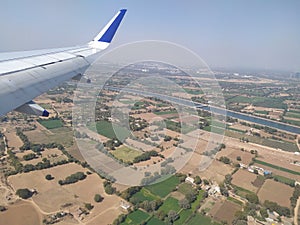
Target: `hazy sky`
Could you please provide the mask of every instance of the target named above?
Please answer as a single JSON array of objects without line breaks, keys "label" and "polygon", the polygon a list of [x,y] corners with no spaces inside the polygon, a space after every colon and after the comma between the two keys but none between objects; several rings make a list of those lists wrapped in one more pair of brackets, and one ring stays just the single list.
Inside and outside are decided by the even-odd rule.
[{"label": "hazy sky", "polygon": [[85,43],[91,40],[120,8],[127,8],[128,12],[115,38],[111,48],[133,41],[148,40],[161,40],[173,42],[184,46],[195,52],[212,67],[217,66],[232,68],[282,69],[292,71],[300,70],[300,0],[221,0],[217,1],[211,0],[204,1],[198,0],[153,0],[149,1],[135,0],[104,1],[74,0],[1,0],[0,17],[1,37],[0,48],[1,52],[72,46]]}]

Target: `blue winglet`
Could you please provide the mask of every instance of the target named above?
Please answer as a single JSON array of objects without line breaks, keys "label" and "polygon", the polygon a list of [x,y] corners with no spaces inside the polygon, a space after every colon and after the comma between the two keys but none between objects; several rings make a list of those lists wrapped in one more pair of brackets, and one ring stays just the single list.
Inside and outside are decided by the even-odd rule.
[{"label": "blue winglet", "polygon": [[111,42],[124,16],[127,10],[125,9],[121,9],[123,10],[120,10],[116,17],[110,25],[105,32],[98,41],[100,42],[104,42],[109,43]]}]

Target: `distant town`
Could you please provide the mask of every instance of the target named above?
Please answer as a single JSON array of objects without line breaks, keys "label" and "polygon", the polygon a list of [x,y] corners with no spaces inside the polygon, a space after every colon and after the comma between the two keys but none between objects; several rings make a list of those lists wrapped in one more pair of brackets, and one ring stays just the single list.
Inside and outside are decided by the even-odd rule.
[{"label": "distant town", "polygon": [[[95,109],[95,120],[96,130],[91,129],[92,120],[85,125],[77,124],[75,131],[73,118],[74,94],[80,100],[85,101],[85,96],[79,93],[76,87],[78,81],[71,81],[40,96],[35,101],[50,112],[50,118],[45,118],[12,112],[1,119],[0,148],[0,224],[22,224],[23,220],[32,225],[47,224],[67,225],[76,224],[96,225],[103,224],[123,225],[140,224],[154,225],[174,224],[203,225],[284,224],[296,224],[300,222],[300,133],[294,133],[231,117],[215,116],[216,120],[212,120],[212,112],[200,108],[194,108],[196,114],[183,115],[173,103],[155,96],[143,96],[136,93],[125,92],[117,99],[122,89],[136,79],[151,77],[162,77],[171,81],[181,87],[182,93],[170,91],[172,97],[186,99],[199,104],[217,106],[207,94],[206,84],[216,80],[223,95],[224,107],[229,110],[300,128],[300,89],[299,74],[293,74],[284,78],[263,73],[214,71],[215,76],[206,75],[206,71],[195,71],[189,67],[185,72],[164,64],[150,63],[129,66],[115,74],[106,82],[99,95]],[[140,183],[133,186],[120,183],[110,170],[106,171],[103,165],[113,165],[117,164],[141,173]],[[128,129],[112,113],[113,107],[122,112],[128,110]],[[102,161],[92,162],[85,154],[93,151],[102,155]],[[86,78],[86,84],[90,91],[97,88],[94,76]],[[212,163],[203,170],[199,169],[199,163],[208,160]],[[188,160],[180,169],[176,162],[186,156]],[[158,172],[150,172],[150,167],[159,167]],[[192,71],[199,75],[195,78],[188,75]],[[212,134],[217,138],[213,141],[209,140]],[[138,82],[134,87],[138,89],[142,87]],[[86,149],[79,149],[81,142]]]}]

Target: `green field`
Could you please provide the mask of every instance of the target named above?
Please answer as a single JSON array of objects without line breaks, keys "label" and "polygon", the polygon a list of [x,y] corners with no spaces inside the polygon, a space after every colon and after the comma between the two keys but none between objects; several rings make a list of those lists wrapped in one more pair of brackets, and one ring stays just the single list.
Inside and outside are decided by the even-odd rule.
[{"label": "green field", "polygon": [[300,121],[289,119],[284,119],[283,122],[289,123],[296,126],[300,126]]},{"label": "green field", "polygon": [[200,89],[194,89],[184,88],[184,91],[188,93],[188,94],[197,95],[204,94],[204,92]]},{"label": "green field", "polygon": [[114,128],[111,122],[105,121],[100,121],[96,123],[96,128],[98,133],[108,138],[112,139],[116,139],[117,137],[114,130],[115,129],[119,136],[119,138],[117,139],[123,140],[127,137],[130,136],[130,132],[126,129],[125,128],[118,125],[114,124]]},{"label": "green field", "polygon": [[125,162],[133,162],[134,158],[142,154],[143,153],[137,150],[132,149],[125,146],[123,146],[113,151],[112,152],[112,153],[116,158],[120,160],[120,159],[124,161]]},{"label": "green field", "polygon": [[142,223],[142,222],[147,220],[150,216],[150,215],[140,210],[137,210],[133,212],[128,215],[124,223],[121,224],[126,225],[128,224],[132,225],[138,225]]},{"label": "green field", "polygon": [[201,225],[199,224],[204,225],[220,225],[217,223],[212,221],[209,217],[203,216],[199,214],[197,214],[186,224],[191,225]]},{"label": "green field", "polygon": [[233,185],[234,189],[236,190],[236,194],[244,198],[246,198],[246,195],[249,194],[255,194],[255,193],[241,187]]},{"label": "green field", "polygon": [[236,96],[228,99],[226,99],[226,103],[230,104],[233,103],[247,103],[252,104],[255,106],[257,106],[269,108],[277,108],[282,109],[286,108],[286,104],[284,103],[283,103],[285,99],[284,98],[266,97],[250,97],[240,96]]},{"label": "green field", "polygon": [[276,179],[277,181],[288,185],[296,183],[294,182],[296,181],[289,178],[278,175],[273,174],[274,181]]},{"label": "green field", "polygon": [[135,193],[132,197],[138,199],[139,202],[147,201],[145,200],[151,201],[159,199],[158,197],[154,195],[147,189],[143,187],[139,192]]},{"label": "green field", "polygon": [[217,127],[207,126],[202,129],[209,132],[213,132],[214,133],[223,135],[225,131],[225,129],[223,128]]},{"label": "green field", "polygon": [[268,115],[270,113],[267,111],[263,111],[255,110],[255,114],[256,113],[264,115]]},{"label": "green field", "polygon": [[161,111],[155,112],[153,113],[157,115],[161,115],[174,114],[178,112],[176,110],[172,110],[170,111]]},{"label": "green field", "polygon": [[43,126],[48,129],[52,129],[59,128],[63,127],[63,122],[59,119],[51,119],[45,120],[39,119],[38,122]]},{"label": "green field", "polygon": [[163,212],[167,213],[171,210],[173,210],[177,212],[181,209],[178,203],[178,200],[172,197],[168,197],[164,202],[162,206],[158,209],[161,211],[165,211]]},{"label": "green field", "polygon": [[160,197],[163,198],[167,196],[179,183],[179,178],[175,176],[173,176],[169,178],[168,179],[158,183],[145,187],[148,190],[155,195]]},{"label": "green field", "polygon": [[147,223],[147,225],[165,225],[167,224],[157,218],[156,217],[152,217]]},{"label": "green field", "polygon": [[191,184],[185,183],[183,183],[179,185],[178,190],[180,192],[183,194],[189,193],[193,191],[193,188]]},{"label": "green field", "polygon": [[290,112],[288,112],[284,115],[288,117],[300,119],[300,113]]},{"label": "green field", "polygon": [[181,210],[179,216],[181,217],[177,220],[176,220],[174,224],[176,225],[180,225],[185,224],[185,221],[192,215],[192,211],[189,209],[185,210]]},{"label": "green field", "polygon": [[232,197],[228,197],[227,200],[228,200],[242,206],[243,204],[244,203]]},{"label": "green field", "polygon": [[296,175],[300,175],[300,172],[291,170],[286,168],[282,167],[272,164],[265,162],[260,160],[254,159],[254,162],[259,164],[263,165],[279,170],[290,173]]},{"label": "green field", "polygon": [[241,134],[247,133],[243,130],[237,129],[235,128],[227,127],[227,130],[236,131],[234,132],[243,133]]},{"label": "green field", "polygon": [[203,196],[205,192],[204,190],[200,190],[196,200],[191,204],[191,210],[196,210],[196,208],[199,204],[200,205],[201,200],[202,202]]}]

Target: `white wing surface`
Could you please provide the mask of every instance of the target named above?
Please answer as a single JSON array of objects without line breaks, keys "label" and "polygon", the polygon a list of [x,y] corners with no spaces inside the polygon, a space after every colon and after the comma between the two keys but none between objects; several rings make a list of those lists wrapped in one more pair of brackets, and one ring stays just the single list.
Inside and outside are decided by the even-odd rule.
[{"label": "white wing surface", "polygon": [[49,116],[48,112],[33,102],[32,99],[46,92],[50,89],[78,75],[82,75],[89,66],[97,57],[100,52],[109,46],[127,10],[123,9],[117,13],[92,41],[85,45],[76,47],[55,49],[32,51],[23,52],[5,53],[0,53],[0,116],[4,115],[12,110],[16,110],[21,112],[43,116]]}]

